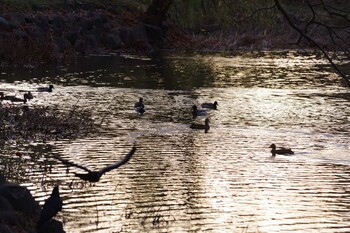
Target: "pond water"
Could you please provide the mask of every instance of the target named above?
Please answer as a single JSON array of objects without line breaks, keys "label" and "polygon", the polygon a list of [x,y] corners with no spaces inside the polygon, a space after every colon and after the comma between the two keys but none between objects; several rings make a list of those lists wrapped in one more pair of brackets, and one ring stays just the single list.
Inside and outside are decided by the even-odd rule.
[{"label": "pond water", "polygon": [[[68,233],[89,232],[200,232],[350,232],[350,145],[350,89],[341,86],[338,78],[322,59],[307,54],[301,55],[294,52],[259,53],[239,54],[231,56],[175,54],[152,57],[126,54],[118,56],[108,56],[85,58],[70,66],[45,69],[3,70],[0,76],[0,88],[4,91],[34,90],[37,86],[51,83],[56,87],[52,93],[34,93],[34,98],[28,105],[54,106],[61,109],[70,109],[75,106],[91,110],[96,122],[102,122],[101,128],[86,137],[78,139],[31,143],[23,149],[24,157],[11,162],[12,170],[5,164],[1,164],[8,179],[27,187],[41,205],[50,194],[54,184],[59,183],[64,206],[56,218],[64,223],[64,228]],[[83,172],[76,168],[68,168],[52,157],[57,156],[96,169],[106,166],[122,158],[131,148],[135,142],[138,150],[127,164],[102,176],[100,182],[89,185],[73,177],[75,172]],[[218,110],[207,110],[206,115],[192,119],[191,105],[219,101]],[[269,147],[271,143],[292,148],[296,153],[292,156],[271,156]],[[206,116],[210,118],[210,129],[208,133],[188,128],[191,122],[203,123]],[[146,112],[141,116],[134,111],[133,105],[141,96],[144,100]]]}]

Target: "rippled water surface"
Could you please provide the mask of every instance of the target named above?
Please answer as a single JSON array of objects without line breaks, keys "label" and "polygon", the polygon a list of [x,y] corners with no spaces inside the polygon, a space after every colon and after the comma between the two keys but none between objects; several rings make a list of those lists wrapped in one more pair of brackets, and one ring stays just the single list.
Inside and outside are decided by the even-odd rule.
[{"label": "rippled water surface", "polygon": [[[50,193],[54,184],[59,181],[64,207],[56,218],[62,221],[67,232],[264,232],[350,232],[350,149],[349,145],[350,91],[340,85],[338,77],[326,67],[326,63],[313,56],[285,52],[236,55],[228,57],[208,55],[166,55],[162,57],[147,57],[131,55],[86,58],[71,66],[45,70],[33,69],[11,71],[5,70],[0,74],[0,90],[7,92],[34,89],[38,86],[52,82],[55,88],[53,93],[34,93],[35,97],[28,105],[54,106],[61,109],[70,109],[74,106],[91,110],[96,122],[102,122],[101,128],[92,134],[80,139],[33,143],[27,146],[24,157],[17,164],[20,175],[6,168],[8,179],[28,187],[41,205]],[[68,169],[52,157],[59,156],[94,169],[98,169],[121,159],[130,149],[135,141],[138,150],[127,164],[102,176],[100,182],[90,185],[73,178],[75,172],[82,172],[75,168]],[[191,105],[219,101],[218,110],[208,110],[206,115],[192,119]],[[271,157],[269,148],[270,143],[293,148],[295,155]],[[211,128],[207,134],[202,130],[189,129],[189,124],[193,122],[204,122],[205,117],[209,117]],[[133,106],[140,96],[144,98],[146,112],[142,117],[134,111]],[[36,162],[29,158],[34,154],[39,154],[40,159]]]}]

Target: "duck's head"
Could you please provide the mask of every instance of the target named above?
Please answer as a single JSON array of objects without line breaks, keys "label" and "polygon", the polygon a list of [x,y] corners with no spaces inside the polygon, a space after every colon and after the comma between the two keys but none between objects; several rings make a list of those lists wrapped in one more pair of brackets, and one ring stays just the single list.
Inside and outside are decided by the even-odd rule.
[{"label": "duck's head", "polygon": [[139,102],[142,103],[143,103],[143,98],[141,98],[143,97],[139,98]]},{"label": "duck's head", "polygon": [[23,102],[26,103],[27,103],[27,101],[29,98],[27,93],[26,92],[23,96]]},{"label": "duck's head", "polygon": [[53,85],[49,85],[49,89],[54,89],[54,86]]},{"label": "duck's head", "polygon": [[216,101],[214,101],[214,105],[217,106],[218,104],[218,102]]},{"label": "duck's head", "polygon": [[268,147],[271,148],[274,150],[276,149],[276,145],[274,144],[272,144]]},{"label": "duck's head", "polygon": [[193,111],[197,111],[197,109],[198,109],[196,105],[193,105],[192,108]]},{"label": "duck's head", "polygon": [[208,125],[210,121],[209,118],[206,118],[205,120],[205,124]]}]

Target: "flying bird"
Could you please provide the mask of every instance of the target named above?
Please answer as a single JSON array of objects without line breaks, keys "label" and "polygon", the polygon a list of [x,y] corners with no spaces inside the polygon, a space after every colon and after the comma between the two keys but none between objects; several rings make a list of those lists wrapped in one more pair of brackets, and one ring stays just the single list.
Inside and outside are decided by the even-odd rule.
[{"label": "flying bird", "polygon": [[76,176],[85,181],[94,182],[98,182],[103,174],[119,167],[128,162],[131,157],[135,153],[136,149],[135,144],[133,147],[127,155],[121,160],[115,163],[101,169],[97,171],[93,171],[83,166],[55,156],[55,158],[62,162],[64,164],[69,166],[73,166],[82,169],[88,173],[75,173],[75,177]]},{"label": "flying bird", "polygon": [[37,231],[40,232],[44,232],[48,222],[60,211],[62,210],[63,203],[60,197],[59,191],[59,187],[58,185],[54,187],[50,196],[45,202],[43,206],[41,211],[39,220],[37,224]]}]

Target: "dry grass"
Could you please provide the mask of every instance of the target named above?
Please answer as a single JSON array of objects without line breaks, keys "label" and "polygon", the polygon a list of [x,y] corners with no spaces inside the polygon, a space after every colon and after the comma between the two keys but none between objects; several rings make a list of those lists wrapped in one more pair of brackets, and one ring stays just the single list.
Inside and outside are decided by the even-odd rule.
[{"label": "dry grass", "polygon": [[13,141],[17,142],[17,143],[34,141],[38,142],[42,141],[81,137],[89,133],[94,129],[95,125],[90,111],[81,109],[77,107],[73,107],[70,111],[66,112],[61,111],[47,107],[38,107],[28,108],[27,106],[5,105],[0,106],[0,146]]}]

